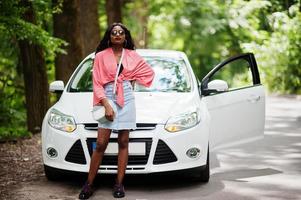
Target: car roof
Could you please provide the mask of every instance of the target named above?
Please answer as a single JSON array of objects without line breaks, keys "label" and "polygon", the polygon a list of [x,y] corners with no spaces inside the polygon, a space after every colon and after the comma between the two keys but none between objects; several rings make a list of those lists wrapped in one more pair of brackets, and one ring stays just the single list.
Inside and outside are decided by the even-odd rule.
[{"label": "car roof", "polygon": [[[136,49],[136,51],[139,55],[143,56],[154,57],[164,57],[180,59],[184,59],[186,57],[185,53],[184,53],[180,51],[172,50],[154,49]],[[87,58],[91,58],[94,59],[95,55],[95,53],[94,52],[87,56]]]}]

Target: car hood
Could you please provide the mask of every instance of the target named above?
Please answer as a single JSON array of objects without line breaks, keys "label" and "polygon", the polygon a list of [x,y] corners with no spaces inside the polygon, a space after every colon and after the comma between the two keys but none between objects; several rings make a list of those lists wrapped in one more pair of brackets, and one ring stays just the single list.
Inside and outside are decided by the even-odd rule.
[{"label": "car hood", "polygon": [[[148,123],[165,124],[168,119],[173,116],[190,111],[195,110],[197,102],[195,100],[192,93],[182,93],[146,92],[135,92],[136,114],[136,123]],[[92,93],[65,93],[57,103],[53,107],[57,109],[61,112],[65,114],[70,115],[74,117],[77,124],[89,123],[93,123],[97,122],[92,118],[91,112],[92,108]]]}]

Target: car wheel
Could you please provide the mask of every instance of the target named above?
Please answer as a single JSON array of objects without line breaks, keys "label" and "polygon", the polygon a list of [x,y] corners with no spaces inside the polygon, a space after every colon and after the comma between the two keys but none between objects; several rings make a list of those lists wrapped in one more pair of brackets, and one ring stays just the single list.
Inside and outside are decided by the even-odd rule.
[{"label": "car wheel", "polygon": [[207,183],[209,181],[210,177],[210,164],[209,149],[209,145],[208,148],[207,155],[207,159],[206,164],[204,169],[204,167],[200,167],[197,171],[197,175],[196,180],[202,182]]},{"label": "car wheel", "polygon": [[57,181],[61,179],[62,177],[62,173],[61,173],[56,169],[52,168],[48,166],[44,165],[44,171],[47,179],[51,181]]}]

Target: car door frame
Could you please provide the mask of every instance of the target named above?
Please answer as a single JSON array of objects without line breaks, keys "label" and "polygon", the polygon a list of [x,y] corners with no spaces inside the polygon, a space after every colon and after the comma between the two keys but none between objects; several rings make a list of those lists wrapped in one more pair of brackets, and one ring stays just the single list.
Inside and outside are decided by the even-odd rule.
[{"label": "car door frame", "polygon": [[[224,147],[233,146],[250,141],[256,140],[262,138],[264,129],[265,102],[265,98],[264,89],[261,83],[257,64],[253,53],[244,53],[227,59],[217,65],[204,77],[200,83],[199,87],[199,91],[202,99],[209,105],[208,100],[212,103],[212,99],[218,99],[219,94],[224,95],[229,94],[231,97],[231,91],[233,95],[234,94],[241,93],[245,95],[245,91],[253,90],[256,95],[256,99],[259,95],[260,104],[258,106],[253,104],[252,106],[256,108],[257,112],[256,114],[260,119],[260,124],[257,128],[253,138],[250,134],[248,139],[245,134],[244,136],[245,138],[240,141],[238,140],[231,142],[227,141],[223,144],[220,143],[212,145],[213,149],[219,149]],[[222,68],[228,64],[239,59],[243,59],[247,61],[251,70],[252,78],[253,85],[239,88],[228,91],[221,92],[216,90],[208,89],[208,84],[212,76]],[[226,137],[227,132],[226,129],[223,131],[218,133],[218,137]],[[216,137],[214,130],[210,132],[210,139]],[[211,118],[211,123],[213,126],[216,125],[214,121],[214,116],[212,120]],[[226,123],[228,119],[224,116],[228,116],[223,113],[224,118]],[[225,125],[225,127],[233,126],[232,123]],[[213,102],[221,103],[221,99]],[[224,121],[220,117],[217,121]],[[210,106],[208,106],[208,110],[210,114]],[[255,101],[257,104],[257,98]]]},{"label": "car door frame", "polygon": [[219,92],[215,91],[208,90],[208,84],[211,77],[222,68],[229,63],[230,63],[236,60],[243,58],[249,62],[252,74],[253,85],[256,85],[261,84],[258,68],[256,60],[253,53],[243,53],[245,54],[240,54],[236,56],[231,57],[220,63],[213,68],[202,80],[200,84],[200,91],[202,96],[206,96],[210,94],[211,92],[215,92],[217,93]]}]

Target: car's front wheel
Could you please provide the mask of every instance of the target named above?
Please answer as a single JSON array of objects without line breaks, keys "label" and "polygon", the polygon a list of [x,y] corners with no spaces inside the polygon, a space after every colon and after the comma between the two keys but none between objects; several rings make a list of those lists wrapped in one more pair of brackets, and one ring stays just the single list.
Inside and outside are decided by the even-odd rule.
[{"label": "car's front wheel", "polygon": [[210,177],[210,161],[209,150],[209,146],[208,144],[207,159],[205,167],[206,168],[202,167],[201,167],[197,170],[196,179],[198,181],[206,183],[209,181]]},{"label": "car's front wheel", "polygon": [[59,169],[55,168],[45,165],[44,164],[44,169],[45,175],[48,180],[52,181],[69,180],[67,179],[73,180],[84,181],[86,178],[87,177],[87,173],[81,172],[77,172],[66,170]]},{"label": "car's front wheel", "polygon": [[62,176],[61,177],[62,173],[61,174],[58,170],[48,166],[44,165],[44,171],[47,179],[51,181],[55,181],[60,180]]}]

